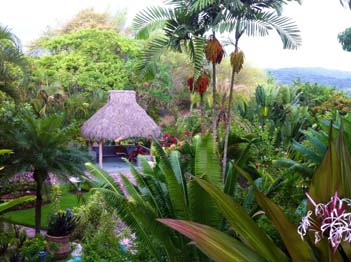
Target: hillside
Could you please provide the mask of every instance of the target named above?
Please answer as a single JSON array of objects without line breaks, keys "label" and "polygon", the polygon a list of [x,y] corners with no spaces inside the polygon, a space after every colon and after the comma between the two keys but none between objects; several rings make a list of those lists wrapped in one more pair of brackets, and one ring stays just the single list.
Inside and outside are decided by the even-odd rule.
[{"label": "hillside", "polygon": [[285,84],[291,84],[294,80],[299,79],[303,82],[317,83],[326,86],[331,87],[335,87],[342,90],[350,92],[351,90],[351,72],[337,70],[333,70],[322,68],[303,68],[298,67],[294,68],[267,69],[265,71],[275,78],[278,83]]}]

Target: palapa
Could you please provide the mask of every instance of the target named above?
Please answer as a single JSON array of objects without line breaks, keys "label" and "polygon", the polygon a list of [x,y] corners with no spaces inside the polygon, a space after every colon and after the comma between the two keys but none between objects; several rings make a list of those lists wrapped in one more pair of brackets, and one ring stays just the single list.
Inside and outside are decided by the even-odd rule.
[{"label": "palapa", "polygon": [[161,132],[160,128],[141,106],[137,104],[135,91],[129,90],[113,90],[109,92],[109,99],[107,104],[100,109],[89,119],[85,122],[81,128],[81,132],[83,137],[91,141],[98,141],[122,139],[133,137],[145,137],[147,138],[152,136],[159,137]]}]

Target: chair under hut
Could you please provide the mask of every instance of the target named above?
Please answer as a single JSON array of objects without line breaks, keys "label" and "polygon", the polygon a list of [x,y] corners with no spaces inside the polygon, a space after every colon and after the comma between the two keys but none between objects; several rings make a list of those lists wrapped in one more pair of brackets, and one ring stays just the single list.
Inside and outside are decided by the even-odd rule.
[{"label": "chair under hut", "polygon": [[99,148],[98,158],[100,167],[103,167],[103,144],[107,141],[121,140],[134,137],[142,137],[144,138],[159,137],[161,133],[160,128],[146,112],[136,101],[136,96],[135,91],[129,90],[114,90],[109,91],[108,102],[101,108],[90,118],[82,125],[81,130],[82,136],[89,141],[89,150],[92,150],[93,141],[99,144]]}]

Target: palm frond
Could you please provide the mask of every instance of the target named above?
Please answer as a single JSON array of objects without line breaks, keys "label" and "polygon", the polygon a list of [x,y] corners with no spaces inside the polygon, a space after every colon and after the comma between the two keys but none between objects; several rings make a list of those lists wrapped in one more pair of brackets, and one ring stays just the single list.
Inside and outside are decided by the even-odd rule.
[{"label": "palm frond", "polygon": [[88,169],[89,172],[97,179],[96,184],[98,187],[107,189],[111,191],[122,195],[123,194],[118,183],[105,171],[102,169],[91,163],[87,163],[85,164]]},{"label": "palm frond", "polygon": [[195,176],[204,177],[208,181],[214,185],[218,187],[222,187],[221,178],[220,163],[219,157],[215,149],[216,148],[214,139],[213,139],[212,135],[208,134],[208,135],[202,137],[197,143],[195,147]]},{"label": "palm frond", "polygon": [[[216,150],[215,152],[216,145],[211,134],[202,137],[194,138],[193,143],[195,143],[195,162],[194,173],[195,177],[201,177],[215,186],[222,189],[220,166],[219,160]],[[208,194],[199,184],[193,180],[190,181],[188,186],[189,198],[189,203],[193,221],[214,227],[218,227],[221,221],[221,217],[215,203]],[[205,216],[202,214],[208,214]]]},{"label": "palm frond", "polygon": [[98,179],[95,183],[96,187],[92,189],[102,193],[108,204],[115,208],[123,221],[132,229],[149,249],[158,261],[162,261],[160,253],[155,247],[155,237],[159,245],[164,245],[165,248],[170,257],[176,257],[175,249],[169,237],[170,234],[166,227],[160,226],[156,219],[159,215],[150,205],[147,201],[145,201],[135,187],[130,183],[128,179],[123,176],[121,176],[129,194],[128,198],[125,197],[121,191],[117,182],[107,173],[101,169],[87,162],[87,166],[90,172]]},{"label": "palm frond", "polygon": [[310,176],[313,174],[314,170],[315,169],[311,168],[304,164],[296,161],[294,160],[281,158],[274,161],[274,165],[278,166],[279,167],[283,167],[287,168],[284,172],[284,174],[292,174],[297,172],[306,176]]},{"label": "palm frond", "polygon": [[193,41],[189,41],[185,47],[188,54],[194,66],[194,79],[198,79],[198,78],[203,70],[204,61],[205,55],[204,50],[206,42],[205,38],[201,37],[194,37]]},{"label": "palm frond", "polygon": [[[178,177],[182,175],[178,173],[180,168],[179,166],[179,160],[176,160],[178,154],[174,153],[172,157],[173,158],[172,162],[175,168],[173,171],[172,165],[163,149],[160,144],[156,141],[154,141],[154,146],[157,152],[159,159],[158,165],[165,177],[168,190],[170,198],[174,211],[175,215],[180,218],[180,217],[184,218],[189,219],[189,213],[187,203],[186,192],[184,192],[182,178]],[[175,173],[176,171],[178,174],[176,175]]]},{"label": "palm frond", "polygon": [[[147,228],[143,222],[146,218],[137,213],[138,208],[134,203],[130,202],[122,195],[117,192],[105,188],[99,187],[98,188],[94,188],[91,190],[99,191],[103,195],[105,200],[110,206],[115,208],[117,212],[120,217],[137,235],[142,242],[154,256],[158,261],[162,261],[159,250],[156,250],[155,245],[154,239],[150,233],[146,230]],[[145,213],[147,212],[149,217],[152,213],[152,210],[146,210],[141,208]]]},{"label": "palm frond", "polygon": [[140,72],[150,72],[147,68],[147,66],[150,62],[159,58],[162,53],[164,49],[168,48],[169,44],[169,39],[164,36],[158,36],[160,37],[154,39],[150,41],[145,49],[145,50],[140,57],[140,62],[136,65],[136,70]]},{"label": "palm frond", "polygon": [[261,24],[269,29],[273,29],[277,32],[281,39],[283,43],[283,49],[295,49],[300,46],[302,42],[299,29],[293,20],[287,17],[277,15],[273,10],[268,12],[263,12],[255,16],[254,21]]},{"label": "palm frond", "polygon": [[299,143],[295,141],[293,141],[292,145],[293,149],[299,153],[300,154],[306,157],[310,162],[318,164],[323,160],[324,154],[320,154],[310,149],[304,145]]},{"label": "palm frond", "polygon": [[172,9],[160,7],[148,7],[140,12],[136,15],[133,21],[133,29],[135,30],[137,39],[138,38],[143,39],[147,38],[150,32],[157,29],[162,29],[165,24],[167,20],[174,19],[174,13]]}]

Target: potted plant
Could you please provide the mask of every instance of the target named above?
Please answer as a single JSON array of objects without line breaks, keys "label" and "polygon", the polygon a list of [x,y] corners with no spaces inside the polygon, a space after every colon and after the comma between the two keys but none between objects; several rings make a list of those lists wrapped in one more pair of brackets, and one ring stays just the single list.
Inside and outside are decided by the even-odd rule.
[{"label": "potted plant", "polygon": [[57,249],[55,252],[55,258],[64,258],[70,253],[71,249],[69,241],[70,235],[73,231],[79,221],[79,217],[75,217],[71,209],[66,209],[66,211],[60,211],[56,212],[49,216],[48,221],[48,225],[46,238],[49,242],[57,244]]}]

